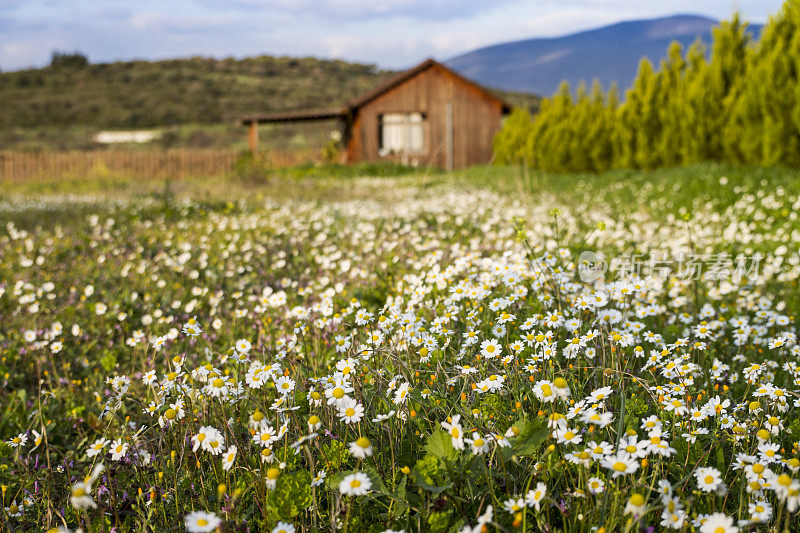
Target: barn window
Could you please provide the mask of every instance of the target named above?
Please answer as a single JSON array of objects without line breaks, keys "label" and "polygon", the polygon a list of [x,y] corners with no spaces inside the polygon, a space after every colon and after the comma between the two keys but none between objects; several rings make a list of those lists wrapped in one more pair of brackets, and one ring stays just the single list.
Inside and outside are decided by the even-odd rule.
[{"label": "barn window", "polygon": [[381,155],[387,155],[393,153],[420,153],[424,151],[424,123],[425,117],[423,113],[416,112],[412,113],[386,113],[379,116],[379,148]]}]

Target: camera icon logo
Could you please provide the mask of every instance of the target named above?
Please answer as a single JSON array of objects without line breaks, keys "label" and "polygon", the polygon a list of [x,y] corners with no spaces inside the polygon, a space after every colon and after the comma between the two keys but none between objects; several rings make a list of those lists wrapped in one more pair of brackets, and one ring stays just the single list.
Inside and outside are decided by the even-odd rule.
[{"label": "camera icon logo", "polygon": [[591,283],[604,278],[605,273],[608,269],[608,265],[602,253],[589,251],[585,251],[580,254],[577,267],[579,278],[586,283]]}]

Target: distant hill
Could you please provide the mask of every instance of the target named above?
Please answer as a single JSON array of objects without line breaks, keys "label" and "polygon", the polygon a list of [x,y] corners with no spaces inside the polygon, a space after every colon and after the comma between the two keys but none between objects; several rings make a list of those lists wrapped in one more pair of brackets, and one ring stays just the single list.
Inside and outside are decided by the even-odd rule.
[{"label": "distant hill", "polygon": [[371,65],[317,59],[262,56],[243,59],[213,59],[200,57],[151,62],[138,61],[92,64],[58,61],[54,55],[53,66],[0,74],[0,101],[6,103],[0,117],[0,128],[89,125],[104,128],[142,128],[187,123],[220,123],[256,111],[292,110],[303,108],[322,108],[339,104],[374,86],[390,74]]},{"label": "distant hill", "polygon": [[[549,95],[555,92],[562,80],[567,80],[574,89],[583,79],[588,85],[596,78],[607,88],[615,80],[623,91],[634,79],[641,57],[647,57],[657,64],[665,55],[671,41],[679,41],[686,49],[698,38],[709,46],[711,42],[711,29],[719,23],[704,16],[678,15],[655,19],[629,21],[555,38],[530,39],[485,47],[448,60],[446,64],[466,76],[488,86],[543,95]],[[760,35],[762,25],[751,25],[749,29],[756,38]]]},{"label": "distant hill", "polygon": [[[371,65],[334,60],[263,56],[241,59],[215,59],[199,57],[150,62],[140,61],[89,64],[82,55],[54,55],[52,64],[46,68],[0,73],[0,102],[6,103],[0,116],[0,133],[15,128],[34,128],[86,126],[97,128],[144,128],[190,124],[215,124],[234,121],[247,113],[338,107],[381,82],[394,72]],[[500,93],[513,104],[536,108],[539,100],[528,95]]]}]

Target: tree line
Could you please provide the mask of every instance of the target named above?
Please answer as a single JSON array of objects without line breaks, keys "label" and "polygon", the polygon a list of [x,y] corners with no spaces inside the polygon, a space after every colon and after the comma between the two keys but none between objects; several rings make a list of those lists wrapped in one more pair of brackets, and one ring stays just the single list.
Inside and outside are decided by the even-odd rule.
[{"label": "tree line", "polygon": [[555,95],[542,101],[539,113],[532,117],[526,110],[514,110],[495,139],[496,161],[503,164],[523,164],[540,170],[556,172],[600,172],[614,168],[648,169],[686,164],[701,161],[718,161],[744,164],[800,166],[800,0],[787,0],[778,14],[770,18],[758,41],[754,42],[738,12],[713,30],[710,57],[704,44],[698,41],[684,52],[680,44],[673,43],[657,69],[647,58],[642,59],[635,80],[622,99],[615,85],[606,91],[596,81],[589,91],[583,83],[574,94],[565,81]]}]

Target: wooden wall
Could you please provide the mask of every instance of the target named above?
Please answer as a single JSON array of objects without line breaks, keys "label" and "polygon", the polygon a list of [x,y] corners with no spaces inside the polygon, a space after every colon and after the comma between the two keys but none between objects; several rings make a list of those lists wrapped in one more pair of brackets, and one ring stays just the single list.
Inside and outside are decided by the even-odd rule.
[{"label": "wooden wall", "polygon": [[395,112],[421,112],[425,114],[425,154],[417,158],[419,164],[446,168],[446,105],[452,102],[453,110],[453,167],[458,168],[490,162],[492,155],[492,141],[502,124],[502,104],[471,84],[467,83],[438,65],[434,65],[386,92],[370,102],[359,108],[353,120],[348,143],[348,158],[349,162],[392,160],[401,160],[400,156],[379,156],[379,114]]}]

